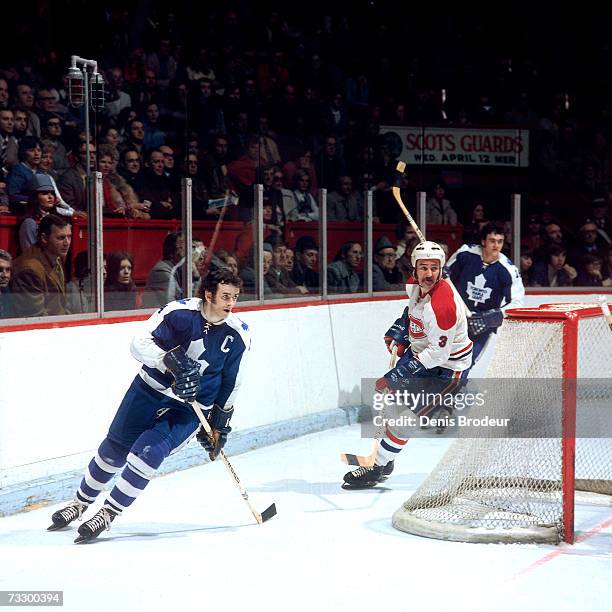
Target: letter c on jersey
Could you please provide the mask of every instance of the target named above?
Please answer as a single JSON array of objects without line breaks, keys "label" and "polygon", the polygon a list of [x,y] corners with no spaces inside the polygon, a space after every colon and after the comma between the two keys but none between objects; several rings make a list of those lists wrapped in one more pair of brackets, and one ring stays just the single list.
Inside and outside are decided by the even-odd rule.
[{"label": "letter c on jersey", "polygon": [[425,336],[424,330],[424,326],[422,321],[416,318],[409,314],[409,333],[411,337],[416,338],[424,338]]},{"label": "letter c on jersey", "polygon": [[234,338],[235,337],[227,335],[229,336],[226,336],[221,346],[221,352],[228,353],[230,350],[229,346],[227,346],[228,341],[229,342],[234,342]]}]

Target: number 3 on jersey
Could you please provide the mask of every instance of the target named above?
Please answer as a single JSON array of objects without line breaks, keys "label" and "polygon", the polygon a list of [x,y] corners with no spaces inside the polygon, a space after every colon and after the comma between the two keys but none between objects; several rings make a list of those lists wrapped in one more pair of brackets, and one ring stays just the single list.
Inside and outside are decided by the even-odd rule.
[{"label": "number 3 on jersey", "polygon": [[448,339],[447,336],[440,336],[438,345],[440,346],[438,347],[445,347],[446,344]]}]

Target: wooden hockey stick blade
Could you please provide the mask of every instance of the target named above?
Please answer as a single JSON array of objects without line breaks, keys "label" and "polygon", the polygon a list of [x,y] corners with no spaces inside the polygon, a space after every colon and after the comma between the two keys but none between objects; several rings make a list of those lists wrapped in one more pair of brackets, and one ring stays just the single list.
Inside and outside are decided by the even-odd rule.
[{"label": "wooden hockey stick blade", "polygon": [[268,520],[273,517],[277,514],[275,503],[273,503],[266,509],[261,513],[261,521],[262,523]]},{"label": "wooden hockey stick blade", "polygon": [[349,465],[365,467],[371,467],[374,465],[376,454],[367,456],[363,456],[345,453],[340,455],[341,461],[346,464]]}]

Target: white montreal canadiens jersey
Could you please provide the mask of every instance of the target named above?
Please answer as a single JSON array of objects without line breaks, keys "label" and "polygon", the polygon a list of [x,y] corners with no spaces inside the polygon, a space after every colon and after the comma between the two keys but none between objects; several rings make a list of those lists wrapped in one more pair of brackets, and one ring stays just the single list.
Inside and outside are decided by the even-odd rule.
[{"label": "white montreal canadiens jersey", "polygon": [[411,350],[426,368],[442,367],[457,371],[468,369],[472,363],[472,343],[468,336],[467,321],[463,304],[460,297],[452,285],[444,279],[438,282],[430,292],[424,295],[414,279],[410,278],[406,287],[409,298],[407,327],[409,332]]}]

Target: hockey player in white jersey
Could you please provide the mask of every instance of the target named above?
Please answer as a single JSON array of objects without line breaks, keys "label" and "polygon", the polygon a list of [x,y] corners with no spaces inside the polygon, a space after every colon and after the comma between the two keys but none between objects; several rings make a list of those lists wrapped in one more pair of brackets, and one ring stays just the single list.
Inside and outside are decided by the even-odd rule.
[{"label": "hockey player in white jersey", "polygon": [[[400,358],[396,366],[376,382],[376,392],[382,394],[405,389],[408,384],[413,390],[416,382],[422,391],[438,393],[443,397],[458,391],[472,363],[472,343],[468,336],[466,313],[460,297],[452,284],[442,277],[446,254],[436,242],[426,241],[416,246],[411,255],[411,261],[414,268],[414,278],[409,279],[406,287],[409,298],[408,306],[384,336],[389,351],[397,346],[397,354]],[[374,467],[360,467],[344,476],[343,488],[352,489],[372,487],[381,482],[392,472],[395,458],[409,439],[386,425],[377,453]],[[410,407],[416,416],[433,416],[440,406],[423,402]]]},{"label": "hockey player in white jersey", "polygon": [[502,323],[507,309],[521,307],[524,302],[525,291],[519,271],[501,251],[504,244],[504,227],[494,223],[489,223],[482,228],[480,245],[464,245],[450,258],[447,266],[450,279],[472,313],[468,321],[468,332],[474,343],[473,358],[475,363],[492,335]]},{"label": "hockey player in white jersey", "polygon": [[[219,455],[231,430],[229,423],[233,413],[233,401],[241,382],[245,357],[250,348],[250,333],[247,325],[231,312],[238,298],[242,280],[226,268],[210,272],[203,281],[199,297],[171,302],[152,315],[132,341],[131,350],[134,357],[143,364],[123,399],[111,424],[107,436],[90,462],[73,501],[64,508],[52,515],[51,531],[63,528],[82,516],[114,475],[118,475],[116,482],[99,511],[79,527],[76,543],[91,541],[110,526],[111,522],[135,501],[168,455],[182,446],[197,432],[197,439],[213,460]],[[209,439],[189,403],[196,400],[205,407],[205,413],[214,435]]]}]

